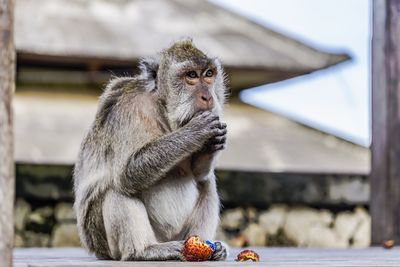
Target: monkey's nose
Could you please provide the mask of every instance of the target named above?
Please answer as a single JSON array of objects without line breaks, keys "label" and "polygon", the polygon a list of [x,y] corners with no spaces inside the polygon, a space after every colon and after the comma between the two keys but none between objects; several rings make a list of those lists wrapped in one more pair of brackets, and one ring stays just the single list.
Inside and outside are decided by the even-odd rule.
[{"label": "monkey's nose", "polygon": [[210,95],[203,95],[202,94],[201,99],[206,102],[210,102],[212,98],[212,96]]},{"label": "monkey's nose", "polygon": [[199,105],[201,109],[206,110],[212,109],[213,107],[213,99],[211,94],[207,93],[208,94],[202,94],[200,97]]}]

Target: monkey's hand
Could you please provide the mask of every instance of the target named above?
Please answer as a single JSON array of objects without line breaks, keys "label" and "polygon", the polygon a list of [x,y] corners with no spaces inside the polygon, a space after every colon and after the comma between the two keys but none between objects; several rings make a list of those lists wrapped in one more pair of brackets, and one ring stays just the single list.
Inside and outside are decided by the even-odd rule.
[{"label": "monkey's hand", "polygon": [[228,255],[228,249],[220,242],[218,241],[214,243],[215,245],[215,252],[214,250],[212,257],[211,255],[211,260],[214,261],[222,261],[226,260],[226,259]]},{"label": "monkey's hand", "polygon": [[216,126],[219,130],[218,134],[210,138],[205,144],[202,151],[203,152],[212,154],[213,153],[224,149],[226,145],[226,139],[227,131],[226,127],[227,127],[226,123],[220,123],[220,124]]},{"label": "monkey's hand", "polygon": [[219,116],[215,115],[209,111],[205,111],[198,114],[191,119],[188,124],[184,127],[186,131],[188,131],[201,142],[201,148],[207,143],[212,140],[216,142],[215,138],[219,138],[226,134],[226,124],[223,128],[219,120]]},{"label": "monkey's hand", "polygon": [[208,179],[208,175],[213,167],[215,152],[224,149],[226,140],[226,124],[219,121],[219,117],[207,111],[202,113],[194,118],[186,125],[197,130],[192,134],[201,135],[204,141],[197,152],[193,154],[192,161],[192,170],[196,180],[200,181]]}]

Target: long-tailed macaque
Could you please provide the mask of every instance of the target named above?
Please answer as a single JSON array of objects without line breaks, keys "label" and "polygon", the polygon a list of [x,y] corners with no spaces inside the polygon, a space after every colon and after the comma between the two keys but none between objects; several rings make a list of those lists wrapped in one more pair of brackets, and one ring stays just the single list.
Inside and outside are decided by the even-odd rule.
[{"label": "long-tailed macaque", "polygon": [[[213,239],[219,220],[220,201],[217,193],[214,167],[217,154],[225,147],[226,137],[226,124],[221,121],[225,95],[224,72],[218,59],[210,58],[194,46],[191,40],[178,41],[160,53],[158,58],[141,62],[139,75],[132,77],[117,78],[111,81],[100,98],[99,107],[94,121],[81,146],[79,157],[74,170],[75,207],[80,235],[83,245],[100,259],[129,260],[182,260],[181,252],[184,240],[191,235],[198,235],[203,239]],[[226,246],[216,241],[216,249],[210,260],[225,260],[227,253]]]}]

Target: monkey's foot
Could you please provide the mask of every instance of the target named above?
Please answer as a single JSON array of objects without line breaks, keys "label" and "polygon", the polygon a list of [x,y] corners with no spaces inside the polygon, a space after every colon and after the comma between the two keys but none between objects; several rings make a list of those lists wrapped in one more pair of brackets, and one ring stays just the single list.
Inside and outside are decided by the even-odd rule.
[{"label": "monkey's foot", "polygon": [[210,260],[215,261],[222,261],[226,260],[226,259],[228,255],[228,250],[226,245],[224,243],[224,245],[220,242],[218,241],[214,243],[215,245],[215,249],[212,255]]}]

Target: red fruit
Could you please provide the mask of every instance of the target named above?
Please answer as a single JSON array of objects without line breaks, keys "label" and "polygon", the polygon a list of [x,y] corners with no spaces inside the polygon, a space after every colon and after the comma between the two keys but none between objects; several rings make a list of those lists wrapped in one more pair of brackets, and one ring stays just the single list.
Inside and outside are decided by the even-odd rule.
[{"label": "red fruit", "polygon": [[213,253],[213,251],[211,247],[207,244],[202,241],[199,236],[191,236],[185,241],[184,246],[182,253],[186,261],[194,261],[196,262],[201,261],[205,261],[210,259]]},{"label": "red fruit", "polygon": [[391,249],[395,244],[395,241],[393,240],[387,240],[383,242],[383,247],[387,249]]},{"label": "red fruit", "polygon": [[241,262],[250,260],[254,262],[258,262],[259,260],[259,255],[255,252],[251,250],[244,250],[238,254],[237,257],[236,261],[237,261]]}]

